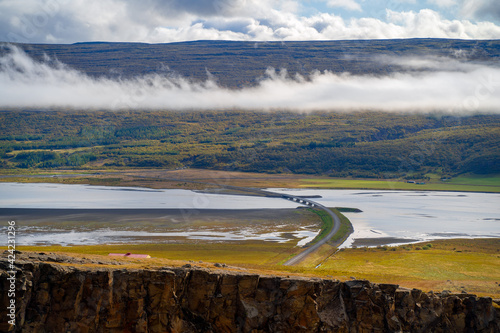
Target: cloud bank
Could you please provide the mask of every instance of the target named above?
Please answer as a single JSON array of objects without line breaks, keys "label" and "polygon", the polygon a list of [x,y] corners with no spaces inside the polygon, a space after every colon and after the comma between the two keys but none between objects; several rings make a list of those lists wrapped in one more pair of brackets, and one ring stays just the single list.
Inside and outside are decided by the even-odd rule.
[{"label": "cloud bank", "polygon": [[[409,10],[401,6],[404,1],[386,2],[394,5],[392,9],[381,5],[376,6],[366,1],[342,0],[325,0],[325,6],[330,9],[321,11],[310,8],[311,14],[304,14],[305,6],[315,2],[287,0],[146,0],[142,1],[124,0],[26,0],[22,1],[0,0],[0,40],[11,42],[30,43],[69,43],[85,41],[127,41],[157,43],[197,40],[241,40],[245,41],[363,39],[415,38],[419,37],[475,39],[500,39],[500,17],[500,7],[497,0],[466,0],[460,1],[434,0],[428,2],[436,6],[435,10],[423,7],[416,10]],[[337,9],[358,13],[359,16],[342,16]],[[447,13],[455,12],[460,14],[450,17],[438,12],[443,5]]]},{"label": "cloud bank", "polygon": [[126,80],[103,78],[92,78],[61,63],[47,58],[44,62],[36,62],[17,47],[10,47],[10,51],[0,59],[0,108],[70,109],[80,109],[195,110],[243,109],[250,110],[293,110],[300,111],[325,110],[340,111],[363,110],[377,110],[397,112],[420,112],[471,113],[484,112],[500,114],[500,68],[463,63],[456,59],[442,58],[380,58],[379,61],[406,67],[407,71],[386,76],[358,76],[345,73],[340,75],[328,72],[318,72],[307,78],[299,76],[289,77],[285,70],[277,71],[270,68],[257,86],[234,90],[220,87],[210,78],[203,82],[192,82],[180,76],[149,75]]}]

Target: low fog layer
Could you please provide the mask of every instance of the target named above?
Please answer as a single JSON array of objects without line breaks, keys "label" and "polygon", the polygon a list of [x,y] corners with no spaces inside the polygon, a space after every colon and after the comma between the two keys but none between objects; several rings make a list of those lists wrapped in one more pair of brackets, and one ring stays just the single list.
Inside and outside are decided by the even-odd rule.
[{"label": "low fog layer", "polygon": [[36,62],[17,47],[11,47],[8,53],[0,58],[0,108],[68,109],[149,109],[188,110],[227,109],[272,110],[283,109],[301,111],[324,110],[340,111],[361,110],[378,110],[400,112],[427,112],[436,111],[461,114],[483,112],[500,113],[500,68],[462,62],[455,59],[441,58],[380,58],[380,62],[406,67],[408,71],[381,77],[318,72],[307,78],[299,76],[288,77],[286,70],[268,69],[264,77],[257,86],[234,90],[218,86],[215,80],[208,75],[205,82],[192,82],[183,77],[151,75],[126,80],[103,78],[92,78],[61,63],[47,58],[44,62]]}]

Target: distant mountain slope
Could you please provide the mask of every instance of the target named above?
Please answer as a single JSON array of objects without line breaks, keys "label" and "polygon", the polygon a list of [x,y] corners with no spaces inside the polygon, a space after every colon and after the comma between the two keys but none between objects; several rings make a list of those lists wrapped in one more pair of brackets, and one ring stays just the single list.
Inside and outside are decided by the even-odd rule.
[{"label": "distant mountain slope", "polygon": [[[47,55],[92,76],[127,77],[156,73],[167,75],[180,75],[196,80],[207,80],[208,72],[217,78],[219,84],[232,88],[253,85],[264,75],[267,68],[286,69],[290,75],[300,74],[306,76],[316,71],[349,72],[355,74],[382,74],[404,70],[399,66],[380,61],[382,57],[395,57],[435,56],[450,57],[468,61],[492,64],[498,64],[500,59],[500,40],[457,40],[435,39],[399,39],[393,40],[318,41],[296,42],[245,42],[223,41],[202,41],[162,44],[92,42],[67,45],[49,44],[16,44],[34,58],[41,60]],[[6,48],[0,48],[0,55],[6,52]]]},{"label": "distant mountain slope", "polygon": [[[40,107],[27,112],[6,108],[0,111],[0,168],[11,169],[84,167],[88,168],[153,167],[164,168],[191,167],[247,171],[304,173],[362,177],[400,177],[423,178],[430,174],[447,176],[465,173],[492,174],[500,172],[499,132],[500,114],[464,115],[459,107],[455,114],[395,114],[376,112],[337,113],[327,112],[304,114],[285,111],[268,113],[229,110],[205,110],[205,102],[213,98],[212,91],[208,91],[208,98],[200,102],[202,112],[174,112],[175,107],[157,107],[161,111],[151,110],[138,103],[134,111],[112,112],[84,112],[86,105],[69,112],[47,108]],[[460,72],[473,63],[487,64],[481,75],[462,79],[473,84],[467,96],[453,85],[453,78],[439,82],[430,93],[440,95],[439,89],[449,84],[458,97],[497,95],[494,66],[500,66],[500,41],[476,41],[429,39],[402,40],[331,41],[270,43],[215,41],[205,41],[165,44],[114,43],[82,43],[70,45],[18,45],[34,58],[48,63],[47,56],[94,77],[128,78],[147,74],[178,75],[195,80],[206,80],[211,72],[221,85],[233,88],[255,85],[269,67],[286,68],[290,75],[300,74],[307,76],[316,70],[359,74],[382,75],[403,71],[415,71],[411,78],[421,76],[421,71]],[[5,78],[13,73],[21,78],[13,83],[28,81],[47,66],[35,66],[23,56],[19,63],[11,62]],[[385,104],[396,96],[392,84],[384,97],[375,89],[374,96]],[[70,85],[86,79],[79,75],[68,84],[49,71],[50,82]],[[37,96],[27,84],[23,97],[45,98],[44,89]],[[278,96],[281,90],[273,90],[261,85],[273,97]],[[315,91],[308,90],[300,95],[315,98]],[[433,57],[447,57],[445,61],[424,61]],[[91,99],[99,86],[83,97]],[[245,100],[251,102],[263,95],[256,94]],[[417,103],[422,94],[418,97],[410,96],[410,103]],[[413,80],[406,87],[412,93],[415,87]],[[49,96],[53,98],[65,95],[62,91]],[[118,94],[129,98],[129,89]],[[364,91],[349,98],[363,98]],[[180,97],[187,100],[194,97],[191,93]],[[33,67],[35,75],[23,75]],[[0,47],[0,56],[9,50]],[[188,91],[196,90],[196,85],[190,85]],[[294,95],[284,94],[285,100]],[[360,110],[371,111],[370,106]],[[453,59],[460,60],[459,67]],[[174,85],[182,81],[172,80]],[[23,68],[23,61],[29,64]]]},{"label": "distant mountain slope", "polygon": [[285,172],[373,178],[396,178],[407,177],[423,180],[430,173],[448,177],[464,173],[491,174],[500,173],[500,115],[480,115],[464,117],[373,112],[339,113],[329,112],[305,114],[289,112],[213,111],[197,112],[153,111],[115,112],[5,111],[0,113],[0,169],[31,169],[86,168],[91,169],[133,167],[161,168],[170,169],[182,167],[276,173]]}]

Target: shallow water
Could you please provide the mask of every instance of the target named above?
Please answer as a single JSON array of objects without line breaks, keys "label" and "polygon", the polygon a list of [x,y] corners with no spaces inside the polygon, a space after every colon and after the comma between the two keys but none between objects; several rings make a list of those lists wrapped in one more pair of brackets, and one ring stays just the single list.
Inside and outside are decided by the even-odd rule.
[{"label": "shallow water", "polygon": [[356,239],[374,239],[370,244],[378,244],[377,239],[384,239],[381,243],[390,244],[449,238],[461,238],[500,237],[500,194],[459,192],[411,191],[339,190],[308,190],[286,189],[270,189],[274,191],[295,195],[321,195],[323,198],[313,199],[327,207],[349,207],[362,209],[362,213],[344,213],[351,221],[355,231],[342,246],[352,246]]},{"label": "shallow water", "polygon": [[237,195],[232,195],[205,193],[176,189],[154,189],[127,187],[98,186],[39,183],[0,183],[0,208],[107,208],[125,208],[129,209],[136,208],[185,209],[241,209],[264,208],[296,208],[297,204],[278,198],[252,197]]},{"label": "shallow water", "polygon": [[[63,218],[54,218],[38,216],[39,222],[35,225],[25,225],[18,223],[16,241],[18,245],[88,245],[126,243],[171,242],[187,240],[214,241],[241,241],[256,240],[278,242],[298,241],[297,247],[304,245],[313,239],[319,231],[318,225],[305,228],[297,225],[296,230],[275,226],[275,230],[269,231],[256,225],[222,230],[215,226],[202,229],[189,227],[184,230],[172,230],[171,225],[165,226],[163,219],[158,220],[159,213],[139,219],[136,209],[164,209],[183,210],[178,214],[173,214],[182,221],[205,215],[206,210],[218,210],[222,209],[241,210],[244,214],[245,210],[254,208],[273,209],[295,209],[298,205],[289,201],[276,198],[252,197],[222,194],[204,193],[187,190],[165,189],[160,190],[143,188],[37,183],[0,183],[0,208],[14,208],[67,209]],[[107,221],[99,220],[82,211],[82,209],[119,209],[130,210],[133,221],[127,221],[128,213],[121,213],[125,216],[116,217],[111,226]],[[0,229],[6,229],[7,222]],[[68,222],[72,229],[68,231]],[[35,215],[30,219],[38,219]]]},{"label": "shallow water", "polygon": [[[328,207],[349,207],[362,209],[362,213],[344,213],[352,221],[355,231],[342,246],[361,245],[391,244],[449,238],[486,237],[500,237],[500,194],[456,192],[347,190],[320,190],[270,189],[274,191],[301,196],[322,196],[314,200]],[[296,208],[297,204],[284,199],[202,193],[186,190],[156,190],[140,188],[79,185],[0,183],[0,208],[91,208],[196,209],[225,209]],[[98,244],[128,241],[147,242],[149,237],[158,241],[158,237],[185,237],[189,239],[229,241],[259,239],[269,241],[289,241],[288,233],[273,232],[261,233],[249,230],[220,232],[193,230],[173,233],[142,231],[115,230],[87,232],[80,230],[69,232],[60,230],[56,232],[49,226],[42,230],[31,229],[19,234],[18,244]],[[307,244],[317,234],[317,230],[298,228],[293,234],[292,239],[300,239],[298,246]],[[5,230],[6,223],[0,228]]]},{"label": "shallow water", "polygon": [[222,242],[223,241],[247,241],[252,240],[269,241],[281,243],[287,242],[293,239],[299,239],[297,246],[302,246],[314,239],[318,232],[307,228],[301,228],[294,232],[270,232],[260,233],[256,230],[249,229],[237,231],[208,231],[200,230],[180,232],[160,232],[121,230],[109,229],[111,228],[89,231],[48,230],[45,228],[29,228],[22,228],[18,230],[19,235],[16,242],[20,245],[51,245],[56,244],[65,246],[68,245],[88,245],[109,244],[132,243],[162,243],[185,239],[189,240],[212,241]]}]

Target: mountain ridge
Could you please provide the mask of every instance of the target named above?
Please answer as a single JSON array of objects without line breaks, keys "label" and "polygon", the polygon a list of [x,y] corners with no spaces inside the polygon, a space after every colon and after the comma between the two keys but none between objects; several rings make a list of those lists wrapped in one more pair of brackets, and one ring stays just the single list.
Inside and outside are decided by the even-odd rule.
[{"label": "mountain ridge", "polygon": [[[217,79],[219,85],[230,88],[240,88],[257,84],[269,68],[286,69],[290,77],[299,74],[307,78],[317,72],[348,73],[355,75],[384,75],[407,70],[403,66],[379,62],[379,57],[448,57],[454,59],[491,65],[497,65],[500,58],[500,40],[405,39],[382,40],[291,41],[281,42],[209,41],[205,40],[159,44],[102,42],[89,42],[70,44],[9,44],[20,48],[38,61],[46,61],[46,57],[57,60],[92,77],[112,77],[131,78],[150,74],[171,75],[179,75],[195,81],[206,81],[208,77],[207,72]],[[8,50],[0,47],[0,56],[5,55]]]}]

